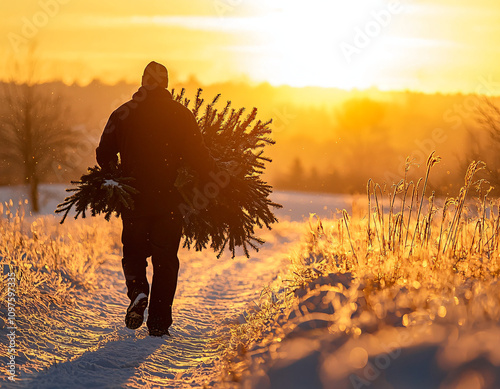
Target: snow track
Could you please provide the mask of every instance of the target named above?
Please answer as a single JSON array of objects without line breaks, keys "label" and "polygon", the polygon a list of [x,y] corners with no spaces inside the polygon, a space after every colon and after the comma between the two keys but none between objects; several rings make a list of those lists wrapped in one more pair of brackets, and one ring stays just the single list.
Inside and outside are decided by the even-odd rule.
[{"label": "snow track", "polygon": [[[125,328],[124,315],[128,304],[121,267],[120,253],[113,253],[99,269],[97,276],[98,287],[92,292],[81,290],[77,292],[75,303],[64,309],[55,310],[50,321],[36,320],[36,315],[26,317],[25,328],[20,331],[19,336],[26,339],[29,345],[45,350],[52,350],[52,354],[63,358],[64,362],[51,365],[48,369],[40,371],[42,366],[47,366],[47,357],[29,361],[30,369],[21,369],[21,374],[14,384],[3,380],[2,387],[55,388],[176,388],[214,386],[218,375],[216,343],[217,331],[234,319],[253,301],[257,301],[261,291],[289,262],[289,252],[302,236],[304,223],[284,222],[279,224],[271,231],[263,231],[261,235],[267,242],[258,253],[253,252],[250,259],[239,256],[233,260],[227,253],[220,260],[208,250],[201,253],[182,249],[179,255],[181,263],[178,287],[174,304],[174,323],[170,330],[172,337],[154,338],[148,336],[145,324],[136,331]],[[21,354],[16,361],[21,365],[27,361]],[[151,280],[152,266],[148,267],[148,274]]]}]

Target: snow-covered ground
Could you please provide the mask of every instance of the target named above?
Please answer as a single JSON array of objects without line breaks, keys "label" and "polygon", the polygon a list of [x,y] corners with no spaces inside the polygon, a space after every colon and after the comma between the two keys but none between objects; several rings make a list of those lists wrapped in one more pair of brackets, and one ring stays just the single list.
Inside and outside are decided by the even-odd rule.
[{"label": "snow-covered ground", "polygon": [[[341,210],[346,209],[349,213],[352,208],[352,197],[347,195],[319,194],[285,191],[275,191],[272,195],[272,200],[284,206],[275,212],[279,220],[302,221],[308,218],[311,213],[316,214],[321,217],[327,218],[337,214],[337,209]],[[68,194],[65,190],[68,186],[60,184],[53,185],[40,185],[40,214],[48,215],[53,213],[59,203],[61,203]],[[26,187],[19,186],[5,187],[0,187],[0,202],[5,202],[12,199],[15,204],[28,200],[28,191]]]},{"label": "snow-covered ground", "polygon": [[[284,205],[276,213],[280,221],[272,230],[258,233],[267,241],[259,252],[253,252],[250,260],[240,256],[232,260],[228,252],[219,259],[211,252],[180,251],[181,265],[170,338],[150,338],[144,325],[136,331],[125,329],[124,314],[128,304],[121,267],[120,222],[114,218],[108,223],[101,218],[74,221],[69,219],[62,227],[58,225],[59,216],[49,216],[66,195],[63,185],[41,186],[40,200],[43,218],[31,226],[33,232],[39,228],[47,231],[49,249],[56,251],[60,248],[57,234],[71,232],[73,242],[93,248],[107,240],[110,249],[101,254],[103,263],[84,277],[93,283],[91,288],[72,285],[67,289],[68,301],[50,298],[51,287],[37,286],[46,296],[33,311],[17,311],[17,380],[14,384],[6,379],[7,356],[0,354],[0,386],[7,388],[207,388],[216,387],[221,373],[217,350],[219,337],[228,324],[243,320],[242,313],[259,300],[261,291],[289,265],[291,256],[300,255],[305,245],[300,243],[308,227],[307,220],[311,212],[325,219],[337,214],[337,209],[362,214],[364,203],[349,196],[277,192],[273,194],[273,200]],[[438,315],[436,325],[405,329],[403,312],[396,311],[386,315],[380,328],[363,328],[358,337],[343,336],[342,331],[330,332],[321,322],[327,319],[314,308],[324,305],[324,293],[328,293],[331,301],[353,301],[344,306],[359,309],[365,304],[363,289],[357,294],[346,293],[358,287],[349,283],[339,289],[334,282],[323,284],[326,289],[314,288],[297,302],[297,307],[306,306],[304,317],[311,314],[314,321],[297,316],[285,322],[286,338],[281,335],[271,347],[254,346],[246,352],[252,363],[243,379],[242,387],[259,389],[344,388],[430,388],[495,389],[500,387],[500,357],[498,321],[480,320],[486,310],[493,317],[499,318],[497,299],[500,289],[495,280],[489,285],[478,283],[474,317],[479,325],[462,328],[444,320],[459,311],[458,300],[442,301],[441,290],[435,297],[446,310]],[[0,188],[0,202],[24,203],[24,187]],[[0,346],[6,349],[8,329],[2,309],[0,324]],[[409,301],[408,287],[400,286],[400,299]],[[40,268],[39,273],[51,273],[50,269]],[[390,296],[385,302],[392,304],[394,298]],[[81,234],[78,226],[87,226]],[[148,266],[149,279],[153,270]]]},{"label": "snow-covered ground", "polygon": [[[124,327],[124,314],[128,304],[121,267],[121,258],[118,252],[110,254],[108,260],[99,268],[96,280],[100,287],[93,293],[89,294],[83,291],[76,296],[77,306],[66,311],[54,313],[48,330],[54,334],[52,338],[39,333],[40,329],[35,326],[21,329],[21,337],[42,338],[32,344],[45,349],[58,349],[63,342],[66,354],[75,353],[67,361],[53,365],[46,371],[23,374],[20,383],[33,388],[115,388],[123,387],[142,388],[166,387],[177,388],[211,386],[217,377],[215,340],[221,324],[236,317],[253,301],[258,301],[260,292],[288,262],[287,254],[301,234],[295,223],[286,223],[274,231],[264,233],[267,242],[264,248],[249,259],[239,257],[233,260],[227,254],[219,260],[209,251],[202,253],[184,250],[179,255],[181,262],[178,288],[174,305],[174,323],[171,329],[171,338],[150,338],[144,325],[135,332]],[[19,387],[19,382],[13,385],[3,381],[4,387]],[[87,345],[87,351],[82,354],[81,349]],[[58,328],[63,322],[67,328]],[[152,268],[148,266],[150,280]]]},{"label": "snow-covered ground", "polygon": [[[209,387],[215,382],[218,373],[215,341],[223,324],[238,317],[250,303],[258,301],[261,290],[289,264],[289,254],[301,239],[307,224],[303,222],[311,212],[327,217],[337,208],[348,208],[348,198],[342,196],[304,195],[299,193],[277,192],[272,199],[285,206],[276,213],[281,222],[271,231],[263,231],[259,234],[267,241],[264,247],[248,259],[240,256],[233,260],[227,252],[220,260],[211,251],[197,252],[182,249],[179,255],[181,264],[178,287],[174,304],[174,323],[171,329],[172,338],[162,339],[148,337],[145,325],[135,332],[124,327],[124,313],[128,304],[121,267],[120,241],[114,242],[116,249],[107,255],[104,262],[93,275],[97,287],[92,292],[82,288],[71,291],[75,298],[75,305],[64,307],[52,306],[53,311],[40,318],[19,319],[18,335],[32,350],[19,350],[17,361],[20,365],[29,363],[30,369],[21,367],[17,382],[13,384],[2,377],[2,387],[64,388],[175,387],[200,387],[205,384]],[[56,185],[42,186],[40,190],[41,215],[51,215],[56,207],[65,197],[64,186]],[[0,189],[0,201],[7,202],[12,199],[14,205],[25,200],[25,187],[11,187]],[[47,364],[47,355],[65,356],[63,362]],[[6,323],[2,321],[1,342],[7,341]],[[48,224],[56,225],[59,217],[49,217]],[[61,228],[69,228],[80,221],[66,222]],[[119,229],[121,224],[115,220],[111,224]],[[6,358],[2,355],[2,365],[6,365]],[[148,269],[151,280],[152,269],[149,265]],[[118,240],[119,230],[113,238]],[[24,312],[17,312],[19,318]]]}]

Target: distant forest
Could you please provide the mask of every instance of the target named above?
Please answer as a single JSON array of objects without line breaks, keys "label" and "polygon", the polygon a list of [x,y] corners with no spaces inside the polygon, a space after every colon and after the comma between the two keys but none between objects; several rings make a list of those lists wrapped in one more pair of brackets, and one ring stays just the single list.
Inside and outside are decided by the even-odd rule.
[{"label": "distant forest", "polygon": [[[349,91],[312,87],[308,88],[274,87],[268,84],[250,85],[244,82],[216,84],[203,87],[203,96],[209,100],[221,92],[220,105],[231,99],[233,108],[245,107],[249,112],[255,105],[259,110],[258,118],[265,120],[272,118],[276,145],[265,151],[273,160],[266,172],[267,179],[278,189],[320,192],[351,193],[364,192],[368,178],[390,185],[403,178],[405,159],[409,156],[414,163],[409,172],[411,178],[416,179],[425,173],[426,158],[433,150],[444,159],[431,172],[430,187],[439,194],[455,194],[461,185],[467,164],[474,159],[484,160],[488,167],[483,176],[500,191],[500,139],[498,110],[500,99],[458,94],[449,95],[408,92],[384,92],[374,89],[362,91]],[[65,183],[80,176],[88,167],[95,164],[95,151],[100,135],[111,112],[130,98],[138,86],[125,83],[109,85],[94,81],[86,86],[66,85],[60,82],[47,83],[35,86],[39,97],[32,96],[32,105],[41,112],[48,107],[59,113],[49,119],[55,121],[57,115],[57,128],[68,129],[57,143],[50,146],[51,159],[40,168],[40,182]],[[0,186],[27,183],[27,178],[21,164],[8,157],[13,148],[4,141],[0,147]],[[16,108],[8,101],[10,84],[0,83],[0,95],[2,115],[2,135],[6,133],[6,122],[12,121]],[[185,87],[192,98],[200,84],[192,78],[189,82],[171,84],[176,90]],[[48,146],[40,145],[40,152],[48,152]],[[12,132],[17,125],[10,123]],[[47,122],[43,128],[48,128],[52,125]]]}]

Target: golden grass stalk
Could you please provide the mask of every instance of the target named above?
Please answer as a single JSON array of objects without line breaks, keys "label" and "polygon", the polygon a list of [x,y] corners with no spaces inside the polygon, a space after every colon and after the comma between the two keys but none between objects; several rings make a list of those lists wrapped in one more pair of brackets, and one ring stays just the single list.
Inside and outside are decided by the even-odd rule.
[{"label": "golden grass stalk", "polygon": [[367,188],[368,208],[368,215],[367,236],[367,240],[369,249],[371,249],[372,245],[372,241],[371,222],[371,198],[372,188],[373,184],[371,179],[369,179],[367,184]]},{"label": "golden grass stalk", "polygon": [[456,210],[454,216],[450,229],[446,243],[443,249],[443,253],[445,253],[451,242],[452,252],[455,252],[457,241],[457,237],[459,230],[461,218],[463,211],[468,192],[473,183],[473,179],[475,174],[479,171],[485,168],[484,162],[480,161],[473,161],[469,166],[466,173],[465,180],[465,185],[461,188],[460,193],[458,199],[458,205]]},{"label": "golden grass stalk", "polygon": [[416,185],[413,187],[412,196],[409,208],[409,215],[408,219],[407,228],[405,239],[405,248],[407,247],[407,243],[410,231],[411,216],[412,214],[413,209],[414,201],[418,201],[418,189],[420,186],[421,181],[422,183],[422,178],[419,178]]},{"label": "golden grass stalk", "polygon": [[[382,204],[383,198],[383,191],[378,183],[374,185],[374,191],[373,191],[376,203],[376,208],[378,220],[380,228],[377,231],[377,235],[381,249],[383,255],[386,255],[386,245],[385,236],[384,219],[383,215],[384,213],[383,202]],[[377,187],[381,195],[380,196],[382,201],[380,203],[377,194]],[[375,221],[375,226],[377,229],[376,219]]]},{"label": "golden grass stalk", "polygon": [[349,241],[353,255],[354,259],[357,261],[358,261],[352,240],[349,228],[349,216],[346,210],[344,208],[342,211],[343,218],[348,236]]},{"label": "golden grass stalk", "polygon": [[411,256],[414,246],[415,237],[419,231],[419,220],[423,204],[425,194],[427,186],[429,174],[430,174],[430,169],[437,163],[442,159],[438,156],[435,156],[435,150],[430,155],[427,161],[426,165],[427,167],[421,199],[419,208],[418,209],[416,222],[415,229],[411,244],[409,255]]}]

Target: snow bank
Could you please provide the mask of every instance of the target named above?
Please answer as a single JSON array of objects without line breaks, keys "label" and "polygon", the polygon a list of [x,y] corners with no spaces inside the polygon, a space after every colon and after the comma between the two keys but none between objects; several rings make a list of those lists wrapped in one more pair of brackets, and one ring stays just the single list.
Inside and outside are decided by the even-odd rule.
[{"label": "snow bank", "polygon": [[[346,209],[350,213],[352,209],[353,197],[348,195],[320,194],[285,191],[275,191],[271,197],[272,201],[282,204],[283,208],[275,212],[279,220],[298,221],[307,220],[312,212],[323,218],[329,218],[337,214],[336,210]],[[65,197],[69,195],[64,189],[71,187],[70,184],[42,184],[39,191],[40,201],[40,215],[53,215],[57,205],[63,201]],[[7,202],[12,199],[14,204],[28,200],[29,196],[29,188],[22,186],[5,186],[0,188],[0,202]],[[114,185],[114,182],[107,182],[108,185]]]}]

